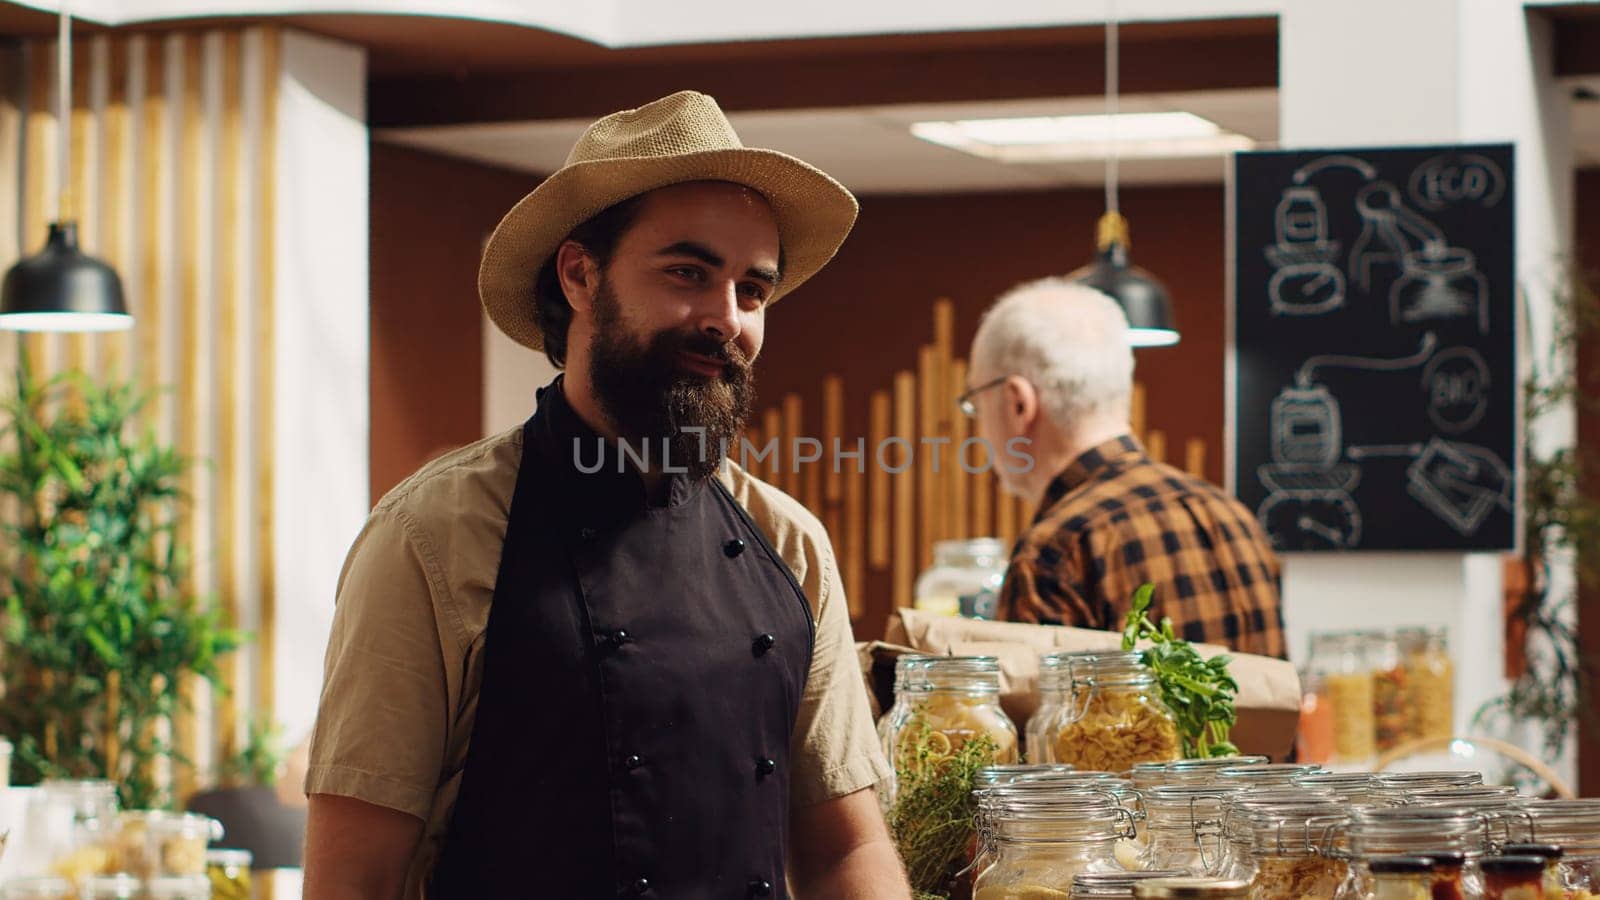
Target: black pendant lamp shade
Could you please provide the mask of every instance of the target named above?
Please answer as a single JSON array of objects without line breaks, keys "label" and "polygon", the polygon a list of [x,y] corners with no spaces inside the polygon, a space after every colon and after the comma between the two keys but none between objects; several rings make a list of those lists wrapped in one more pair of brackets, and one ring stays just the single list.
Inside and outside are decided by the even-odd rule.
[{"label": "black pendant lamp shade", "polygon": [[76,222],[65,221],[51,224],[46,245],[39,253],[21,260],[6,272],[0,291],[0,329],[27,331],[116,331],[131,328],[133,320],[126,307],[120,278],[110,266],[82,252],[78,244]]},{"label": "black pendant lamp shade", "polygon": [[1128,228],[1126,220],[1117,212],[1106,212],[1098,224],[1098,255],[1092,263],[1068,274],[1068,279],[1096,289],[1108,295],[1120,305],[1128,320],[1131,344],[1136,347],[1166,346],[1178,343],[1179,337],[1170,296],[1165,287],[1149,273],[1128,263]]}]

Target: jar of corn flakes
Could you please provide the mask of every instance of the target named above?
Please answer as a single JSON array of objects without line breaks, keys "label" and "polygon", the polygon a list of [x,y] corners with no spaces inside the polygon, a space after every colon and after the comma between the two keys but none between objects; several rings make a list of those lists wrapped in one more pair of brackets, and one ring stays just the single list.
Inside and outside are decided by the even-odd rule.
[{"label": "jar of corn flakes", "polygon": [[1154,674],[1143,664],[1138,651],[1103,651],[1075,654],[1068,659],[1068,697],[1053,729],[1051,744],[1054,762],[1070,763],[1082,769],[1122,772],[1144,762],[1174,761],[1182,756],[1182,747],[1174,717],[1160,698]]}]

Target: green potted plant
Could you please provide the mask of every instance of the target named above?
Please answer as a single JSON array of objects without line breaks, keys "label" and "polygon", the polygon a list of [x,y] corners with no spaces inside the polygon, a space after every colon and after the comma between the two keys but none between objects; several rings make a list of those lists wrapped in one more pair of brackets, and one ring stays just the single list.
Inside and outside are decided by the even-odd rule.
[{"label": "green potted plant", "polygon": [[192,462],[158,441],[141,417],[151,396],[128,383],[99,384],[77,371],[38,381],[24,359],[18,369],[15,394],[0,403],[0,659],[5,696],[0,705],[0,731],[15,744],[14,781],[26,785],[48,778],[109,778],[118,784],[123,808],[167,808],[173,804],[166,779],[157,778],[157,761],[191,765],[164,736],[186,700],[176,686],[183,675],[199,676],[220,690],[218,658],[240,646],[240,635],[221,621],[219,612],[188,588],[188,554],[176,531],[187,502],[181,481]]}]

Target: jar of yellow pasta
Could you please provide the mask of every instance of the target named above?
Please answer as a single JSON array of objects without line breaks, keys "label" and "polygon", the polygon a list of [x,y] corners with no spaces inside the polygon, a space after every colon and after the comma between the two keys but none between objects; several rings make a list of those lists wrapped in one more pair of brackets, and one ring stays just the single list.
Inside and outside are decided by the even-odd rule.
[{"label": "jar of yellow pasta", "polygon": [[1068,698],[1052,729],[1051,750],[1055,762],[1070,763],[1082,769],[1121,772],[1132,770],[1139,763],[1177,760],[1181,757],[1181,744],[1174,718],[1160,698],[1154,674],[1141,662],[1141,654],[1135,651],[1101,651],[1075,654],[1068,658]]},{"label": "jar of yellow pasta", "polygon": [[1326,636],[1329,653],[1317,657],[1312,663],[1326,668],[1312,674],[1323,684],[1323,692],[1331,710],[1333,738],[1333,760],[1340,763],[1357,764],[1371,760],[1377,753],[1377,730],[1375,714],[1375,675],[1367,653],[1368,636],[1360,631]]},{"label": "jar of yellow pasta", "polygon": [[984,737],[989,743],[990,764],[1010,764],[1019,761],[1017,729],[1000,705],[1000,669],[997,657],[928,657],[922,662],[917,678],[903,686],[904,704],[898,696],[886,732],[886,748],[897,774],[915,769],[919,771],[960,753],[968,743]]},{"label": "jar of yellow pasta", "polygon": [[1408,737],[1415,739],[1438,739],[1454,736],[1454,675],[1453,662],[1449,653],[1447,633],[1444,628],[1419,628],[1401,629],[1397,634],[1407,693],[1408,720]]}]

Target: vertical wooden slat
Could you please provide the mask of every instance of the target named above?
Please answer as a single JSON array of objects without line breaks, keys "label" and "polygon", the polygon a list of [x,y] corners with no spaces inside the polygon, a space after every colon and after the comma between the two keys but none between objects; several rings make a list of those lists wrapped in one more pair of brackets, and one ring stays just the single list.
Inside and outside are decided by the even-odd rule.
[{"label": "vertical wooden slat", "polygon": [[[131,143],[129,139],[128,72],[130,60],[127,38],[109,37],[106,107],[104,113],[102,157],[103,163],[100,193],[103,200],[100,231],[102,254],[105,261],[122,275],[136,325],[141,314],[131,295],[135,286],[126,281],[130,256],[125,218],[132,204],[130,170]],[[130,376],[129,363],[133,337],[128,331],[107,334],[103,339],[103,370],[119,380]]]},{"label": "vertical wooden slat", "polygon": [[954,398],[962,392],[967,378],[967,362],[963,358],[951,361],[946,407],[951,423],[951,449],[946,478],[949,509],[947,521],[949,538],[965,538],[975,536],[969,529],[968,514],[968,494],[976,476],[968,473],[967,467],[977,468],[976,462],[964,458],[961,445],[968,439],[970,420],[956,409]]},{"label": "vertical wooden slat", "polygon": [[[24,255],[35,253],[44,245],[49,221],[56,212],[50,208],[55,174],[53,135],[56,129],[56,114],[52,108],[55,42],[31,44],[29,50],[27,115],[24,126],[26,180],[22,187],[23,203],[22,251]],[[34,373],[39,376],[47,376],[55,371],[52,334],[27,333],[20,339],[19,348],[27,357]]]},{"label": "vertical wooden slat", "polygon": [[1205,464],[1206,446],[1203,440],[1196,438],[1191,438],[1186,443],[1185,471],[1198,478],[1206,478]]},{"label": "vertical wooden slat", "polygon": [[1165,462],[1166,456],[1166,437],[1164,432],[1160,430],[1149,430],[1145,441],[1146,451],[1150,458],[1157,462]]},{"label": "vertical wooden slat", "polygon": [[[164,42],[152,36],[145,42],[144,92],[139,143],[142,164],[140,178],[140,227],[144,250],[142,267],[141,306],[137,319],[140,369],[145,389],[152,390],[159,386],[160,337],[163,332],[163,322],[168,313],[165,300],[163,221],[161,198],[165,192],[168,167],[166,134],[167,112]],[[168,401],[164,392],[153,398],[153,412],[159,421]]]},{"label": "vertical wooden slat", "polygon": [[[0,171],[19,174],[23,166],[23,109],[25,102],[24,92],[26,81],[22,46],[13,44],[0,46]],[[0,191],[0,265],[9,267],[22,254],[24,247],[20,230],[22,214],[22,200],[17,190]],[[16,357],[21,340],[17,333],[0,333],[0,383],[11,383],[18,361]],[[16,521],[16,510],[13,497],[0,498],[0,516],[6,521]]]},{"label": "vertical wooden slat", "polygon": [[853,621],[859,619],[866,608],[865,585],[864,577],[867,552],[865,536],[863,497],[866,476],[853,461],[848,471],[844,473],[844,492],[843,511],[845,542],[843,573]]},{"label": "vertical wooden slat", "polygon": [[[242,76],[242,39],[238,32],[228,32],[223,39],[222,66],[222,113],[218,191],[219,205],[216,255],[219,272],[220,352],[218,405],[217,486],[217,533],[218,597],[223,620],[236,628],[240,619],[236,525],[239,485],[235,435],[238,422],[238,372],[233,362],[239,342],[237,309],[242,302],[239,281],[240,254],[234,236],[241,219],[240,192],[240,163],[243,147],[241,112],[243,101]],[[216,703],[215,727],[218,755],[229,760],[237,750],[239,724],[237,691],[239,670],[236,654],[227,654],[220,662],[222,689]]]},{"label": "vertical wooden slat", "polygon": [[830,534],[838,525],[838,510],[844,494],[844,476],[843,465],[835,453],[835,441],[839,442],[845,450],[853,449],[853,442],[847,442],[843,433],[845,400],[843,378],[836,375],[829,375],[824,379],[822,388],[823,428],[820,437],[823,443],[823,458],[820,481],[824,511],[829,514],[824,516],[824,522],[834,521]]},{"label": "vertical wooden slat", "polygon": [[[96,120],[89,100],[94,64],[92,53],[74,52],[71,69],[69,172],[68,180],[70,199],[63,210],[63,217],[74,217],[78,224],[80,244],[89,255],[102,256],[97,234],[99,205],[91,188],[90,171],[90,152],[95,140]],[[80,332],[66,336],[66,366],[75,371],[89,372],[93,341],[91,335]]]},{"label": "vertical wooden slat", "polygon": [[[917,486],[916,469],[912,467],[893,475],[893,523],[894,543],[892,565],[893,602],[898,607],[910,607],[913,601],[912,591],[915,568],[917,563],[916,546],[915,494]],[[915,373],[902,371],[896,375],[894,383],[894,434],[907,442],[898,453],[886,454],[887,462],[897,467],[903,466],[909,454],[914,454],[917,401],[917,382]]]},{"label": "vertical wooden slat", "polygon": [[1014,502],[1009,492],[1004,488],[1000,479],[996,477],[992,486],[994,493],[995,533],[1008,546],[1016,535],[1013,517]]},{"label": "vertical wooden slat", "polygon": [[917,400],[917,430],[905,435],[913,442],[915,455],[917,524],[916,563],[919,572],[931,567],[934,543],[941,539],[938,510],[942,507],[934,465],[938,444],[921,442],[921,437],[936,437],[938,429],[937,395],[938,387],[937,347],[925,345],[919,349],[916,378]]},{"label": "vertical wooden slat", "polygon": [[[805,433],[821,443],[821,459],[805,463],[802,473],[802,489],[805,505],[827,523],[829,507],[837,505],[823,502],[824,484],[832,474],[831,457],[833,437],[837,434],[829,429],[836,424],[829,420],[828,380],[824,379],[822,434]],[[817,453],[816,447],[808,444],[807,453]],[[831,528],[828,534],[833,538],[834,533]],[[842,419],[842,408],[837,413]]]},{"label": "vertical wooden slat", "polygon": [[869,402],[869,433],[866,462],[869,482],[868,535],[868,560],[874,569],[888,568],[891,561],[891,521],[890,474],[879,461],[878,453],[890,435],[892,426],[891,397],[888,391],[879,390],[872,393]]},{"label": "vertical wooden slat", "polygon": [[[200,328],[201,280],[200,257],[201,247],[201,166],[203,150],[202,74],[202,46],[200,36],[190,34],[183,38],[183,71],[180,131],[181,141],[177,207],[181,329],[180,344],[178,449],[186,458],[197,458],[200,443],[198,398],[203,335]],[[175,720],[177,749],[190,761],[198,758],[198,734],[194,709],[199,693],[199,679],[187,674],[180,679],[181,705]],[[177,532],[180,546],[193,547],[205,523],[205,510],[192,503]],[[192,793],[197,782],[192,766],[182,766],[176,772],[175,793],[180,802]],[[192,498],[198,490],[200,474],[197,467],[191,467],[185,478],[186,490]],[[197,570],[191,566],[189,589],[195,596],[204,592]]]},{"label": "vertical wooden slat", "polygon": [[1146,398],[1144,386],[1137,382],[1133,385],[1130,408],[1130,423],[1132,434],[1141,442],[1145,440],[1146,426]]},{"label": "vertical wooden slat", "polygon": [[[940,298],[933,305],[933,344],[931,405],[933,416],[926,434],[937,439],[947,439],[953,437],[955,409],[950,377],[954,353],[954,304],[949,298]],[[934,456],[932,461],[934,470],[932,504],[928,518],[934,540],[946,540],[955,536],[959,529],[952,522],[950,470],[960,470],[954,461],[954,446],[950,443],[928,445]]]},{"label": "vertical wooden slat", "polygon": [[793,392],[784,396],[782,407],[783,436],[779,451],[782,462],[784,491],[797,500],[803,500],[801,488],[801,473],[796,459],[795,448],[796,439],[803,434],[803,403],[801,395]]},{"label": "vertical wooden slat", "polygon": [[993,469],[999,462],[988,446],[979,444],[974,446],[974,454],[970,460],[974,468],[981,470],[979,474],[971,475],[970,534],[977,537],[998,536],[992,514],[992,504],[993,492],[999,477]]},{"label": "vertical wooden slat", "polygon": [[273,464],[275,444],[275,296],[276,248],[277,100],[281,50],[279,29],[270,26],[263,34],[261,69],[263,83],[258,171],[253,176],[259,187],[258,205],[254,209],[257,244],[254,256],[256,279],[253,308],[257,310],[256,339],[257,432],[260,436],[256,498],[259,515],[256,555],[259,568],[260,609],[257,641],[259,661],[255,714],[271,722],[275,706],[276,588],[275,573],[275,470]]}]

